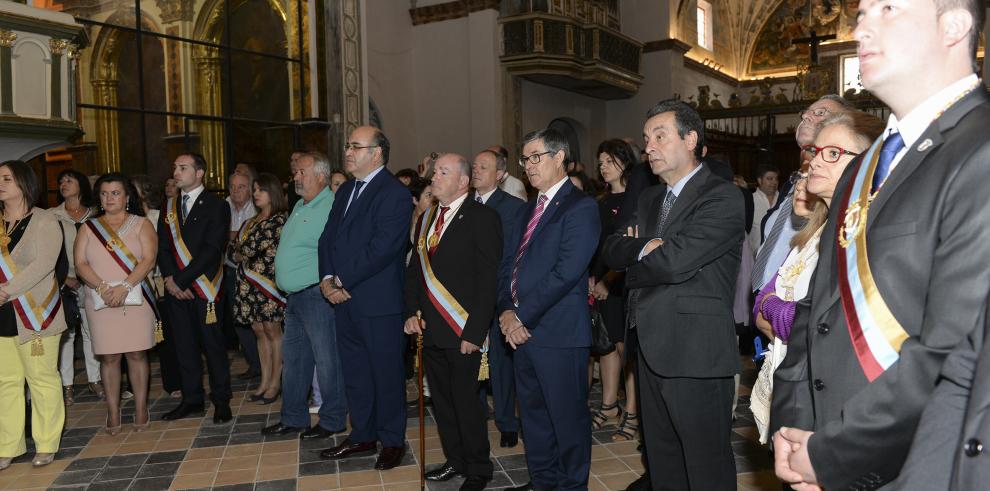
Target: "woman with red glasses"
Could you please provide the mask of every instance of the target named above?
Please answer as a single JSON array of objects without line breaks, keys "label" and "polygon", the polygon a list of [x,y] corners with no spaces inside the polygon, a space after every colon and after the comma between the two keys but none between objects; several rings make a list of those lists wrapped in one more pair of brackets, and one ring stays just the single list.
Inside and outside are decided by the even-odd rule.
[{"label": "woman with red glasses", "polygon": [[772,343],[752,392],[751,406],[760,434],[760,441],[765,444],[768,439],[769,410],[772,393],[773,372],[784,358],[794,319],[797,302],[808,295],[811,279],[818,262],[819,241],[837,183],[847,165],[868,148],[884,129],[884,123],[876,117],[864,112],[853,110],[832,117],[823,121],[814,144],[802,147],[810,158],[807,174],[799,173],[792,178],[795,188],[793,195],[793,213],[807,221],[791,242],[792,250],[774,278],[763,287],[755,300],[753,312],[757,327]]}]

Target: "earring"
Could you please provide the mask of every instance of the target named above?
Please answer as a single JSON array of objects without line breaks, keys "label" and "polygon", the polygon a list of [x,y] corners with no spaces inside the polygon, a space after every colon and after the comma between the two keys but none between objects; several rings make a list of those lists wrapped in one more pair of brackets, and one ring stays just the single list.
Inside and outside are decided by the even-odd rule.
[{"label": "earring", "polygon": [[129,202],[126,202],[125,205],[125,211],[128,212],[129,212]]}]

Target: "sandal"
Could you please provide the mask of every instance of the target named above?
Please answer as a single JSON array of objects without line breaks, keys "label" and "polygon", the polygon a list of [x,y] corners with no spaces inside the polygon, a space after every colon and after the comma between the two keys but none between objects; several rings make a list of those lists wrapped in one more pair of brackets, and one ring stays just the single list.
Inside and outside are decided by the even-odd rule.
[{"label": "sandal", "polygon": [[[593,430],[599,430],[611,422],[613,418],[616,418],[620,416],[622,412],[618,405],[618,401],[611,404],[602,404],[596,409],[592,411],[592,426]],[[615,414],[610,416],[605,414],[606,411],[611,411],[616,410]]]},{"label": "sandal", "polygon": [[65,406],[70,406],[74,404],[74,389],[72,385],[68,385],[63,387],[63,400]]},{"label": "sandal", "polygon": [[101,382],[90,382],[88,385],[89,390],[101,400],[105,398],[104,390]]},{"label": "sandal", "polygon": [[635,413],[625,412],[617,429],[612,436],[612,441],[632,441],[636,439],[639,432],[638,415]]}]

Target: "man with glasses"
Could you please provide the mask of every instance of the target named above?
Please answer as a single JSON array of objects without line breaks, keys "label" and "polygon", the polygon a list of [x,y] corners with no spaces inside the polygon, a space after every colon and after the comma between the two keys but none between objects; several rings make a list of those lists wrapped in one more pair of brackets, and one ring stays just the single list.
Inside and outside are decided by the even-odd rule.
[{"label": "man with glasses", "polygon": [[[956,390],[925,416],[934,424],[914,435],[942,371],[939,388],[966,388],[977,363],[945,357],[978,325],[982,327],[990,275],[986,262],[990,248],[990,214],[985,190],[990,170],[990,98],[975,72],[976,52],[985,17],[984,2],[937,0],[860,0],[855,31],[863,86],[892,109],[886,129],[871,149],[848,165],[839,181],[821,241],[820,265],[812,282],[810,300],[799,302],[790,342],[792,348],[776,373],[773,412],[778,410],[777,380],[807,378],[799,405],[785,399],[781,406],[797,414],[774,437],[776,475],[799,489],[949,489],[984,489],[986,481],[965,484],[952,474],[968,466],[987,467],[986,449],[964,443],[975,426],[962,426],[969,392]],[[921,449],[914,460],[904,464],[913,438]]]},{"label": "man with glasses", "polygon": [[588,266],[598,244],[589,238],[600,235],[600,222],[596,202],[571,184],[564,170],[569,151],[567,140],[558,131],[548,128],[524,136],[520,162],[538,195],[521,209],[517,226],[507,231],[506,254],[500,267],[497,309],[501,331],[514,351],[515,379],[525,441],[527,461],[531,482],[513,490],[583,490],[588,488],[591,454],[591,419],[587,404],[588,392],[587,375],[591,329],[588,305]]},{"label": "man with glasses", "polygon": [[340,357],[347,374],[344,379],[352,429],[347,439],[337,446],[324,450],[320,456],[327,459],[341,459],[353,456],[374,454],[379,441],[383,446],[374,468],[386,471],[400,464],[404,453],[406,418],[403,355],[405,337],[403,333],[403,282],[406,249],[412,212],[410,193],[385,167],[389,157],[390,143],[382,131],[367,125],[353,130],[344,146],[344,167],[355,179],[341,185],[319,243],[319,272],[323,296],[334,305]]}]

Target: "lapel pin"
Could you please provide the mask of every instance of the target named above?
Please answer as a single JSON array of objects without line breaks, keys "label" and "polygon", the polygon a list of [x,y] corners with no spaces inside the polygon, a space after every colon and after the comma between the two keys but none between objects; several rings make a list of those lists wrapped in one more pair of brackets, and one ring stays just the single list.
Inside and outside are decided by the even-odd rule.
[{"label": "lapel pin", "polygon": [[459,219],[463,218],[463,214],[459,214],[457,218]]},{"label": "lapel pin", "polygon": [[933,143],[931,139],[926,139],[917,147],[917,151],[921,152],[926,150],[931,147]]}]

